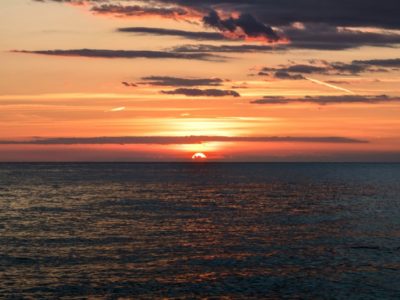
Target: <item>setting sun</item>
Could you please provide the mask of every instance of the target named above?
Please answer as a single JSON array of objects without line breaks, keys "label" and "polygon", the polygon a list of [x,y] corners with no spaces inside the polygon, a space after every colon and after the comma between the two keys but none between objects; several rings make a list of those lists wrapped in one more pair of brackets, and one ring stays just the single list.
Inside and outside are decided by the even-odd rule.
[{"label": "setting sun", "polygon": [[200,152],[193,154],[192,159],[195,160],[203,160],[207,159],[207,156],[203,153]]}]

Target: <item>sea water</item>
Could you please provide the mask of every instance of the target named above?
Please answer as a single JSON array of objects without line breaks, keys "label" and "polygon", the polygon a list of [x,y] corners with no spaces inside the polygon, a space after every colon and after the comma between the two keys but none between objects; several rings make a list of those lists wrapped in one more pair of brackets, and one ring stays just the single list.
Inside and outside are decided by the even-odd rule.
[{"label": "sea water", "polygon": [[202,298],[253,299],[400,299],[400,164],[284,164],[176,163],[24,164],[0,164],[0,297],[8,299],[113,299]]}]

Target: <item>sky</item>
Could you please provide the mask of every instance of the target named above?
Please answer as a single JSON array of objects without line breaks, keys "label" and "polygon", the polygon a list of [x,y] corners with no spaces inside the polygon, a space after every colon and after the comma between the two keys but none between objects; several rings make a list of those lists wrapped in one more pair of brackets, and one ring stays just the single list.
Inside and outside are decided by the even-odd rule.
[{"label": "sky", "polygon": [[190,161],[193,153],[202,152],[212,161],[297,162],[342,161],[400,162],[400,25],[398,0],[252,0],[146,0],[1,0],[0,9],[0,161]]}]

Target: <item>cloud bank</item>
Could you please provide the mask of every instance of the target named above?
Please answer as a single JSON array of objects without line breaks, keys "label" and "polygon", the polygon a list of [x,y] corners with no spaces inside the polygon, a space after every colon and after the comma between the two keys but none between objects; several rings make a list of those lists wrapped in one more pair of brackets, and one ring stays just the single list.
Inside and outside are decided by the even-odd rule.
[{"label": "cloud bank", "polygon": [[276,136],[254,137],[242,137],[220,136],[123,136],[121,137],[92,137],[50,138],[38,138],[21,141],[14,141],[0,140],[0,145],[80,145],[87,144],[91,145],[102,144],[154,144],[159,145],[182,144],[199,144],[207,142],[283,142],[306,143],[367,143],[367,141],[343,137],[294,137],[286,136],[282,137]]},{"label": "cloud bank", "polygon": [[372,96],[354,95],[341,95],[339,96],[307,96],[303,98],[291,98],[279,96],[265,96],[261,99],[251,101],[252,104],[278,104],[303,103],[309,103],[322,105],[337,104],[349,104],[354,103],[375,104],[396,102],[400,102],[400,97],[392,97],[385,95]]},{"label": "cloud bank", "polygon": [[142,77],[143,82],[140,83],[157,86],[182,86],[186,87],[201,86],[219,86],[223,84],[223,80],[219,78],[183,78],[167,76],[149,76],[145,77]]},{"label": "cloud bank", "polygon": [[69,50],[32,50],[34,51],[26,50],[17,50],[11,51],[15,53],[35,54],[53,56],[81,57],[100,58],[106,58],[111,59],[116,58],[133,59],[137,58],[158,59],[177,59],[200,60],[217,60],[216,56],[204,53],[182,53],[167,51],[156,51],[134,50],[115,50],[93,49],[73,49]]},{"label": "cloud bank", "polygon": [[166,36],[174,36],[188,39],[197,40],[226,40],[225,36],[217,32],[195,31],[189,31],[173,29],[158,28],[146,27],[125,27],[123,28],[118,28],[117,32],[131,33],[151,35]]},{"label": "cloud bank", "polygon": [[[259,40],[274,42],[283,42],[290,41],[290,44],[280,44],[271,50],[311,49],[316,50],[344,50],[365,46],[394,47],[400,44],[400,34],[386,29],[400,29],[400,23],[397,12],[400,11],[400,3],[396,0],[383,0],[378,3],[374,0],[323,0],[319,1],[311,0],[287,0],[273,1],[255,0],[251,1],[229,0],[188,1],[178,0],[155,0],[150,2],[146,0],[116,2],[112,0],[33,0],[37,2],[52,2],[76,4],[84,4],[96,15],[109,15],[121,18],[161,17],[177,20],[183,20],[215,29],[220,32],[197,32],[172,29],[141,27],[120,28],[119,31],[146,34],[171,35],[196,40],[226,40],[230,39]],[[242,52],[239,47],[229,48],[231,52]],[[380,29],[373,31],[364,30],[369,27]],[[247,51],[254,51],[256,49],[241,47]]]},{"label": "cloud bank", "polygon": [[164,94],[175,95],[182,95],[194,97],[203,97],[201,96],[210,97],[226,97],[224,96],[240,97],[239,93],[233,90],[208,89],[186,88],[179,88],[174,90],[168,91],[162,91],[160,92]]},{"label": "cloud bank", "polygon": [[258,75],[263,76],[270,76],[270,74],[279,79],[306,79],[305,75],[317,74],[320,75],[351,76],[358,75],[362,73],[385,72],[396,69],[400,66],[400,59],[394,59],[368,60],[354,60],[350,63],[340,62],[332,62],[311,60],[308,64],[300,64],[292,63],[288,65],[281,65],[277,67],[264,67],[259,70]]}]

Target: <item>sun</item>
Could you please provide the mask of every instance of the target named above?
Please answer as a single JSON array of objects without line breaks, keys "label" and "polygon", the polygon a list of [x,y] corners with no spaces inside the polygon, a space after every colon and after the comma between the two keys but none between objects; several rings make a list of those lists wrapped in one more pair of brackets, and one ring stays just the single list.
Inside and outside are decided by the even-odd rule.
[{"label": "sun", "polygon": [[192,159],[195,160],[206,160],[207,158],[207,157],[204,153],[200,152],[193,154]]}]

